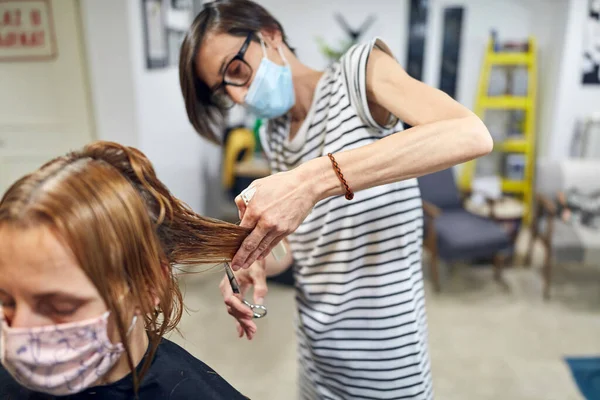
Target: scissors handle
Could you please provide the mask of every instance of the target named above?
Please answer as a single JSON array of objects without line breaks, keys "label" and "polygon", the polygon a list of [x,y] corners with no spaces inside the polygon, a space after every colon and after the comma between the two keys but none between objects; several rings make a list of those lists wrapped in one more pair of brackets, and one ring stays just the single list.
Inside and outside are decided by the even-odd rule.
[{"label": "scissors handle", "polygon": [[[257,319],[263,317],[267,315],[267,310],[266,306],[253,304],[242,298],[243,303],[250,308],[253,312],[253,318]],[[240,290],[239,285],[231,268],[229,263],[225,263],[226,274],[230,283],[232,290],[235,294],[240,294]]]},{"label": "scissors handle", "polygon": [[258,319],[263,317],[267,315],[267,309],[265,306],[261,305],[253,304],[244,299],[243,303],[249,307],[250,307],[253,312],[253,318]]}]

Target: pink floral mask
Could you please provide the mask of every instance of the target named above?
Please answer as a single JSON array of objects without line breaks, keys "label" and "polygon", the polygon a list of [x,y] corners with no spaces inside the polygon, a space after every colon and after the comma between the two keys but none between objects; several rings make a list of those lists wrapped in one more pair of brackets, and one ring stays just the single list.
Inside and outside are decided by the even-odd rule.
[{"label": "pink floral mask", "polygon": [[[0,311],[1,324],[0,361],[13,378],[22,385],[32,390],[58,396],[77,393],[97,383],[116,363],[124,351],[122,343],[112,344],[108,337],[107,330],[108,312],[96,318],[78,322],[30,328],[9,328]],[[136,321],[135,316],[128,333],[130,333]]]}]

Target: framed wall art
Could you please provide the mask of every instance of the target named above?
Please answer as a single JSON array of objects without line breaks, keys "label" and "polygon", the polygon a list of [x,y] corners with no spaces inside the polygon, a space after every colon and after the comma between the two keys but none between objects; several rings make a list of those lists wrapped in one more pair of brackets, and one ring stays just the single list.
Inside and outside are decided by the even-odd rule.
[{"label": "framed wall art", "polygon": [[588,10],[584,35],[582,78],[583,85],[600,85],[600,0],[589,0]]},{"label": "framed wall art", "polygon": [[169,63],[169,57],[166,22],[166,8],[163,0],[142,0],[142,8],[146,65],[147,69],[155,69],[167,67]]},{"label": "framed wall art", "polygon": [[7,62],[16,61],[20,62],[29,61],[45,61],[54,59],[58,53],[50,0],[0,0],[0,62]]}]

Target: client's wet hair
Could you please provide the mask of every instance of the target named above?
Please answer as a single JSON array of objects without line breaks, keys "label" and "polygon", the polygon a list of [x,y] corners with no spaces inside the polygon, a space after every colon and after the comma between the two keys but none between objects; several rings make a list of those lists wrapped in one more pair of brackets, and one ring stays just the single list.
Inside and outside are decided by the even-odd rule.
[{"label": "client's wet hair", "polygon": [[[12,185],[0,201],[0,228],[7,225],[14,228],[48,227],[70,248],[82,269],[96,287],[115,319],[119,335],[125,348],[136,391],[143,376],[148,369],[162,337],[177,326],[182,314],[182,298],[173,269],[178,266],[219,263],[226,259],[231,259],[249,232],[245,229],[236,225],[200,216],[172,195],[157,177],[149,160],[139,150],[110,142],[95,142],[82,149],[54,159]],[[125,300],[139,304],[150,341],[149,351],[138,375],[126,339],[131,310],[125,310]]]}]

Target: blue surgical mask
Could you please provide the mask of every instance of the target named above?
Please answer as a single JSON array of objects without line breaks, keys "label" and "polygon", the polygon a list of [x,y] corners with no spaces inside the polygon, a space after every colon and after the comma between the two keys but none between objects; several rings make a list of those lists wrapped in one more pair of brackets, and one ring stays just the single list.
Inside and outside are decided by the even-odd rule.
[{"label": "blue surgical mask", "polygon": [[281,56],[286,65],[282,66],[270,61],[267,57],[264,43],[261,38],[261,44],[264,56],[246,95],[244,102],[247,109],[260,118],[270,119],[279,117],[287,113],[295,105],[295,94],[293,84],[291,69],[281,49],[278,49]]}]

